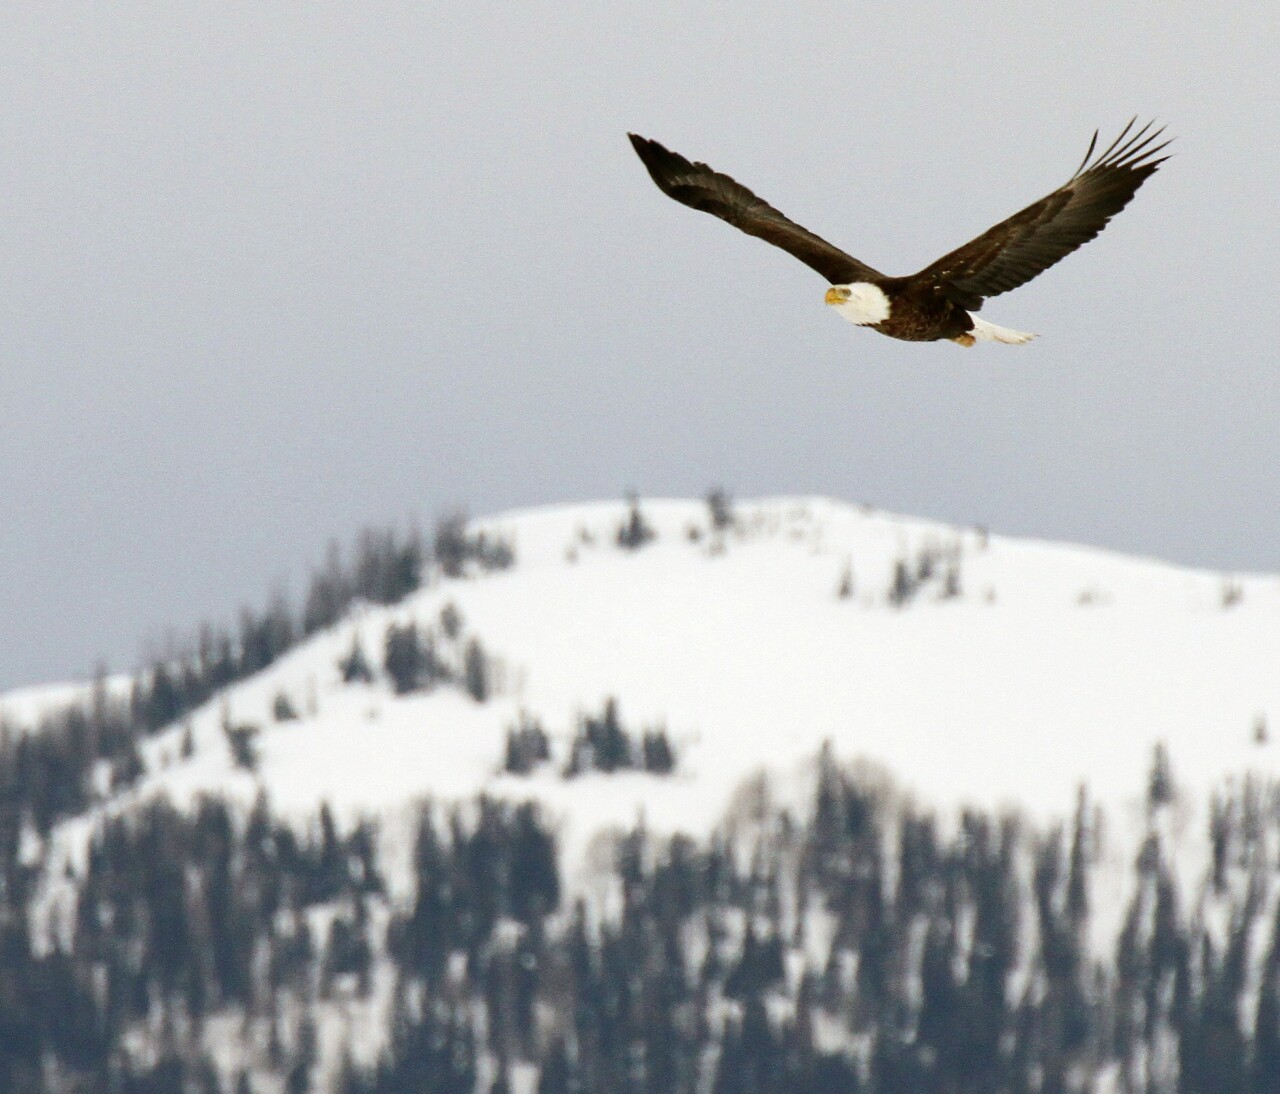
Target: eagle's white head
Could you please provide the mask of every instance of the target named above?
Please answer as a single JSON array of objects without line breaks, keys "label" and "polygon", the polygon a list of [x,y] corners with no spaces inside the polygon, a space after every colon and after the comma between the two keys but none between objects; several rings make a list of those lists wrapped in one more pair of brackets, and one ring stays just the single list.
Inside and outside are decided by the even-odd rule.
[{"label": "eagle's white head", "polygon": [[880,323],[887,319],[890,313],[890,301],[885,292],[877,286],[868,282],[854,282],[849,284],[832,286],[825,295],[825,303],[835,308],[842,317],[857,325],[872,325]]}]

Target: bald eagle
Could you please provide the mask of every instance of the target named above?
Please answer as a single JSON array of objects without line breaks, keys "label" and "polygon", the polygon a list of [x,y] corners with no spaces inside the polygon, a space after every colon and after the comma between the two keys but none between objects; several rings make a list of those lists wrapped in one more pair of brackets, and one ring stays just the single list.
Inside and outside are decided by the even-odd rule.
[{"label": "bald eagle", "polygon": [[912,276],[887,277],[790,220],[732,178],[698,162],[692,162],[651,140],[629,133],[630,141],[660,190],[678,202],[713,215],[784,250],[821,274],[830,284],[824,301],[850,322],[905,341],[949,340],[967,347],[980,340],[1022,345],[1034,335],[997,326],[974,315],[986,299],[1024,284],[1097,235],[1167,157],[1158,155],[1169,143],[1150,122],[1135,131],[1136,117],[1105,150],[1095,157],[1099,137],[1096,131],[1078,170],[1062,186]]}]

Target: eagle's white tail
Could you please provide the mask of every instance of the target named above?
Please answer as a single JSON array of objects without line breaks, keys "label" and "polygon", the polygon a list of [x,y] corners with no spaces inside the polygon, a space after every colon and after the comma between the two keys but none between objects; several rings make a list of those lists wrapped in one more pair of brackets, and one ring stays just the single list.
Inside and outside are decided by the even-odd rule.
[{"label": "eagle's white tail", "polygon": [[977,341],[1016,345],[1024,344],[1036,337],[1033,333],[1022,332],[998,326],[971,314],[970,316],[974,325],[970,335]]}]

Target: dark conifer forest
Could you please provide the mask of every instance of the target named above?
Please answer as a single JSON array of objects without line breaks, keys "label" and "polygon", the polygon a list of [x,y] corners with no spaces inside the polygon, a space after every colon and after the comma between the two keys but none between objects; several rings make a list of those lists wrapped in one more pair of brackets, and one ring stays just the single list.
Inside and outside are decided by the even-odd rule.
[{"label": "dark conifer forest", "polygon": [[614,839],[609,901],[574,899],[566,891],[554,824],[534,805],[488,799],[422,807],[403,892],[388,887],[383,836],[371,820],[340,826],[325,806],[306,825],[286,824],[263,795],[247,815],[214,797],[185,812],[160,799],[102,822],[80,866],[50,879],[8,795],[0,857],[0,1086],[5,1091],[333,1091],[339,1094],[498,1091],[670,1094],[1045,1092],[1100,1090],[1264,1093],[1280,1089],[1280,940],[1274,879],[1280,808],[1252,783],[1215,800],[1203,844],[1211,868],[1195,892],[1182,892],[1164,845],[1164,818],[1176,801],[1160,789],[1165,756],[1155,757],[1148,799],[1150,837],[1128,869],[1126,906],[1117,936],[1099,948],[1093,914],[1102,822],[1083,791],[1072,823],[1043,833],[1012,817],[974,812],[943,818],[895,800],[881,785],[853,776],[824,751],[812,798],[801,811],[769,807],[767,787],[711,841],[654,837],[641,826]]}]

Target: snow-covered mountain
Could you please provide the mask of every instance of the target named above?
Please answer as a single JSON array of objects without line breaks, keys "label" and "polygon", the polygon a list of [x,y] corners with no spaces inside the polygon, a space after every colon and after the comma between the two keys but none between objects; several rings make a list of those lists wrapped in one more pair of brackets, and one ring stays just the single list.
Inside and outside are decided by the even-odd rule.
[{"label": "snow-covered mountain", "polygon": [[[704,834],[721,819],[737,787],[760,768],[787,775],[830,740],[840,756],[866,759],[932,806],[1015,806],[1041,818],[1069,814],[1082,782],[1099,801],[1122,807],[1142,799],[1155,745],[1163,741],[1192,800],[1227,776],[1280,769],[1280,744],[1267,741],[1266,725],[1280,714],[1280,578],[1202,572],[1093,549],[1017,540],[809,497],[738,503],[733,526],[715,532],[702,502],[645,500],[640,509],[655,538],[634,550],[619,549],[617,535],[629,512],[620,502],[507,513],[478,524],[513,545],[517,562],[508,570],[454,579],[435,577],[398,606],[361,608],[188,718],[195,754],[181,759],[179,725],[145,745],[146,776],[133,795],[163,791],[180,800],[214,789],[252,797],[265,785],[280,808],[311,812],[322,798],[344,813],[379,812],[425,796],[464,797],[479,792],[541,798],[575,829],[645,818],[656,829]],[[524,779],[501,773],[504,734],[525,712],[547,726],[555,758],[564,761],[578,717],[613,697],[629,725],[665,725],[680,757],[676,776],[559,777],[556,762]],[[435,626],[448,605],[461,617],[461,643],[476,638],[496,661],[491,698],[479,704],[458,687],[395,694],[384,673],[368,684],[343,684],[338,665],[358,639],[375,668],[393,622]],[[67,687],[29,689],[0,698],[0,714],[17,726],[76,693]],[[221,727],[226,719],[261,727],[257,774],[236,768]],[[272,704],[286,696],[300,717],[278,722]],[[910,583],[893,594],[899,565]]]},{"label": "snow-covered mountain", "polygon": [[[1094,952],[1110,955],[1133,895],[1132,860],[1152,827],[1151,781],[1157,745],[1168,762],[1177,802],[1161,823],[1184,895],[1203,890],[1211,795],[1251,778],[1267,783],[1280,767],[1280,748],[1268,729],[1280,716],[1280,578],[1203,572],[1081,547],[1016,540],[811,497],[742,502],[718,517],[704,502],[668,500],[569,506],[503,514],[472,526],[514,550],[513,566],[446,577],[435,567],[417,591],[393,606],[362,605],[141,745],[143,773],[124,790],[54,828],[44,848],[46,902],[71,901],[67,877],[84,876],[89,838],[105,819],[162,796],[186,809],[211,794],[250,806],[265,789],[275,810],[305,824],[323,801],[346,823],[376,816],[387,848],[391,902],[413,895],[412,831],[421,801],[535,800],[558,836],[569,890],[592,896],[608,834],[642,825],[657,836],[684,832],[700,840],[769,809],[808,810],[823,744],[894,798],[954,819],[965,806],[1023,814],[1042,830],[1070,819],[1082,786],[1107,822],[1096,832],[1097,881],[1090,932]],[[676,760],[670,774],[632,770],[566,773],[585,722],[610,708],[634,738],[661,730]],[[411,629],[429,646],[430,686],[398,691],[383,665],[389,632]],[[13,733],[78,693],[63,686],[0,696],[0,717]],[[549,742],[549,759],[517,774],[504,765],[511,731],[539,726]],[[342,669],[360,649],[373,678],[347,682]]]},{"label": "snow-covered mountain", "polygon": [[[655,831],[706,834],[723,819],[736,791],[757,771],[800,777],[825,740],[842,756],[882,767],[903,790],[946,812],[957,806],[1014,807],[1041,819],[1068,816],[1083,783],[1096,801],[1121,811],[1140,811],[1155,745],[1163,742],[1193,805],[1225,778],[1280,769],[1280,744],[1267,740],[1266,724],[1280,716],[1280,578],[1201,572],[1089,548],[1010,539],[817,498],[783,498],[737,504],[733,525],[715,530],[704,502],[647,499],[639,509],[654,538],[633,550],[618,547],[628,506],[609,502],[508,513],[477,523],[515,548],[513,568],[455,579],[436,577],[395,607],[362,607],[144,746],[147,775],[126,800],[163,792],[181,803],[206,792],[232,793],[249,802],[265,786],[278,808],[309,816],[322,800],[346,816],[387,813],[429,797],[463,799],[479,792],[544,801],[579,851],[597,830],[644,819]],[[343,684],[338,665],[358,640],[375,666],[391,624],[435,625],[448,605],[459,614],[464,639],[476,638],[496,660],[491,699],[481,703],[448,686],[398,696],[383,673],[370,683]],[[578,719],[615,698],[627,724],[665,726],[679,755],[676,775],[560,776]],[[525,778],[502,773],[504,736],[524,715],[538,719],[549,731],[554,761]],[[0,696],[0,717],[19,727],[88,690],[63,684]],[[227,719],[261,728],[256,773],[237,767],[222,728]],[[300,717],[277,721],[272,706],[283,695]],[[181,738],[189,731],[195,751],[181,758]],[[909,585],[893,589],[899,566]]]}]

